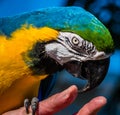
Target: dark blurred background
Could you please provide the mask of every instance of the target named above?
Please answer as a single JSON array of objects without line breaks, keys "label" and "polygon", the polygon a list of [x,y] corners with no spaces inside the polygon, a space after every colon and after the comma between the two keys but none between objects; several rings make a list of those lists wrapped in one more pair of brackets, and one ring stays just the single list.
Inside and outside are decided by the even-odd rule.
[{"label": "dark blurred background", "polygon": [[[88,101],[92,98],[99,95],[103,95],[103,96],[107,97],[108,101],[107,105],[99,112],[99,115],[120,115],[120,0],[17,0],[0,0],[0,17],[11,16],[24,12],[28,12],[40,9],[41,8],[59,6],[78,6],[82,7],[96,16],[100,21],[104,23],[105,26],[109,29],[114,40],[115,46],[115,51],[113,55],[111,57],[111,61],[109,70],[107,75],[105,79],[99,87],[91,91],[84,94],[79,94],[77,98],[74,103],[67,108],[60,112],[55,115],[70,115],[75,112]],[[57,73],[55,75],[57,80],[53,89],[50,94],[51,95],[66,88],[72,84],[75,84],[80,85],[80,82],[74,78],[65,71],[61,71],[63,72]]]}]

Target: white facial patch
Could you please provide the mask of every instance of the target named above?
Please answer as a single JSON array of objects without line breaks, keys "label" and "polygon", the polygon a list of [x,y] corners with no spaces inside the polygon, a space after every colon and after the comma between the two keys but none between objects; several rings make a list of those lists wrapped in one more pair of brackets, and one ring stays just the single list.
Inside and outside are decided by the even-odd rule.
[{"label": "white facial patch", "polygon": [[47,54],[52,58],[56,60],[56,61],[62,65],[63,64],[70,61],[80,61],[95,60],[103,58],[105,58],[105,53],[101,51],[99,52],[96,48],[92,43],[85,40],[78,35],[73,33],[67,32],[60,32],[58,38],[56,42],[54,41],[45,45],[45,49]]},{"label": "white facial patch", "polygon": [[72,52],[68,52],[70,51],[66,49],[63,45],[55,43],[50,43],[52,44],[48,44],[45,46],[45,50],[48,55],[52,58],[56,60],[56,61],[62,65],[67,62],[69,61],[76,60],[76,61],[79,60],[80,62],[79,57],[78,59],[75,55],[74,56]]}]

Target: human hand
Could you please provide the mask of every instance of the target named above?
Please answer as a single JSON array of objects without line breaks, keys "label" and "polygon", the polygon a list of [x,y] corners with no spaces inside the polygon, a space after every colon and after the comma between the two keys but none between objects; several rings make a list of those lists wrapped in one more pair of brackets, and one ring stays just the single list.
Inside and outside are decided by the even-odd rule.
[{"label": "human hand", "polygon": [[[47,99],[40,102],[39,101],[38,110],[36,112],[37,115],[52,115],[56,113],[69,105],[74,101],[77,96],[78,92],[78,91],[77,87],[73,85],[74,86],[72,86],[60,93],[58,93],[48,98]],[[76,113],[73,115],[96,115],[99,110],[106,104],[106,98],[101,96],[94,98],[89,102],[86,104]],[[24,107],[22,107],[19,109],[4,113],[3,115],[27,115]],[[29,109],[30,113],[29,115],[31,115],[32,111],[30,107]]]}]

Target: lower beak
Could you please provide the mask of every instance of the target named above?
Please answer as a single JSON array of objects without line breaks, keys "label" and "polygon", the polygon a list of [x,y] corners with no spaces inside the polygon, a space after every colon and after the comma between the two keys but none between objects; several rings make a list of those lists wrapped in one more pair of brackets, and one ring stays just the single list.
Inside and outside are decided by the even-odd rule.
[{"label": "lower beak", "polygon": [[78,77],[82,79],[83,79],[87,80],[87,84],[85,84],[85,86],[81,89],[79,91],[80,93],[85,92],[91,90],[99,85],[104,79],[107,73],[109,67],[110,59],[111,58],[107,58],[99,60],[94,60],[83,62],[70,62],[66,64],[65,65],[66,70],[72,74],[73,76]]}]

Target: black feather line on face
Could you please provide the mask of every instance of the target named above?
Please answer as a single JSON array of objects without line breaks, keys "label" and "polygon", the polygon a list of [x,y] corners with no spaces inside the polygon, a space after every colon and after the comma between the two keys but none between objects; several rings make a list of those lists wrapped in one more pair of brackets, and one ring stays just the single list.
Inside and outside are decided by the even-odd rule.
[{"label": "black feather line on face", "polygon": [[57,71],[59,71],[63,69],[61,65],[59,64],[53,59],[48,56],[45,51],[45,44],[47,43],[42,43],[38,42],[33,46],[32,50],[29,50],[28,53],[28,57],[30,58],[32,65],[31,63],[32,67],[31,65],[30,68],[33,72],[33,74],[39,75],[48,74],[52,74],[56,72]]}]

